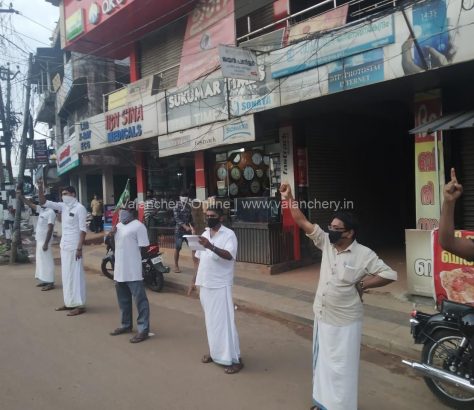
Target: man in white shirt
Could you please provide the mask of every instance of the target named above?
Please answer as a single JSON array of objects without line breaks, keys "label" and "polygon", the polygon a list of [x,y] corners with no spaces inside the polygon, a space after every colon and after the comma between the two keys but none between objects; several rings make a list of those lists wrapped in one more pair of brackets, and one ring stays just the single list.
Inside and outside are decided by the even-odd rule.
[{"label": "man in white shirt", "polygon": [[50,242],[53,232],[56,216],[55,212],[51,209],[39,206],[23,196],[20,191],[17,191],[17,199],[19,198],[34,211],[39,215],[37,222],[35,231],[36,247],[36,263],[35,278],[39,280],[39,284],[37,286],[42,288],[42,291],[48,291],[54,289],[54,260]]},{"label": "man in white shirt", "polygon": [[64,305],[56,309],[56,311],[69,311],[68,316],[82,315],[85,311],[86,293],[85,276],[82,257],[82,250],[86,235],[87,230],[86,225],[86,220],[87,212],[84,206],[77,201],[75,188],[71,186],[62,189],[62,202],[57,202],[47,201],[44,194],[43,183],[41,179],[38,183],[40,205],[52,209],[61,213],[62,227],[62,235],[60,244],[61,252],[61,265]]},{"label": "man in white shirt", "polygon": [[288,184],[282,184],[280,190],[283,199],[290,202],[289,206],[293,219],[298,225],[322,252],[322,257],[319,281],[313,307],[315,316],[313,342],[313,405],[312,409],[347,410],[357,410],[358,379],[363,313],[362,295],[365,290],[386,285],[397,279],[397,273],[390,268],[370,249],[358,243],[355,239],[358,225],[353,215],[347,212],[336,213],[326,233],[319,225],[310,223],[299,209]]},{"label": "man in white shirt", "polygon": [[149,246],[149,241],[146,226],[136,219],[136,211],[133,206],[133,202],[129,202],[128,206],[119,212],[119,222],[116,226],[108,235],[115,237],[115,254],[114,277],[118,302],[121,313],[121,326],[110,333],[113,336],[131,332],[133,327],[132,310],[132,298],[134,299],[138,313],[137,322],[137,327],[138,333],[130,339],[130,343],[138,343],[146,340],[149,336],[149,332],[150,326],[149,321],[150,309],[143,281],[141,248]]},{"label": "man in white shirt", "polygon": [[223,215],[221,207],[209,207],[206,212],[206,216],[208,227],[200,238],[199,243],[206,249],[196,251],[195,256],[197,260],[197,270],[188,294],[192,292],[196,286],[200,286],[200,298],[205,316],[205,322],[209,347],[209,354],[204,355],[201,360],[204,364],[212,362],[225,366],[225,374],[234,374],[239,372],[243,367],[240,355],[239,339],[235,323],[232,291],[235,263],[237,252],[237,239],[234,232],[222,225]]}]

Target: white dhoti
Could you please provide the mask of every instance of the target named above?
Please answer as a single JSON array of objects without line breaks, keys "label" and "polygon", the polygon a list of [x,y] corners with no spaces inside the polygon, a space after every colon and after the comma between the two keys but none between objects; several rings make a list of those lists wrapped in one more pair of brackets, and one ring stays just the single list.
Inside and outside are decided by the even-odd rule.
[{"label": "white dhoti", "polygon": [[214,362],[222,365],[229,366],[240,362],[240,352],[239,339],[235,323],[234,310],[234,306],[232,298],[232,286],[218,288],[212,288],[200,287],[200,299],[204,311],[208,342],[210,351],[210,356]]},{"label": "white dhoti", "polygon": [[35,278],[45,283],[54,283],[54,269],[55,271],[54,260],[52,250],[49,245],[48,248],[45,252],[43,248],[44,239],[37,239],[36,252],[36,261]]},{"label": "white dhoti", "polygon": [[61,257],[62,279],[63,289],[64,305],[67,307],[77,307],[84,306],[86,302],[86,290],[85,277],[82,258],[76,261],[76,250],[67,250],[61,249]]},{"label": "white dhoti", "polygon": [[313,403],[324,410],[357,410],[358,394],[358,381],[361,337],[362,333],[362,322],[358,321],[346,326],[334,326],[315,320],[313,340]]}]

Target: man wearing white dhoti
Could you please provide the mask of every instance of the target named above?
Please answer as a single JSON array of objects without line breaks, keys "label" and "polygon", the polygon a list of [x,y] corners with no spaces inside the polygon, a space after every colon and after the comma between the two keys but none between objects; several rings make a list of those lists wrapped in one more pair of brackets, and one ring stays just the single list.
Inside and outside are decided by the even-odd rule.
[{"label": "man wearing white dhoti", "polygon": [[62,227],[62,235],[60,244],[61,252],[61,265],[64,305],[55,310],[60,311],[69,310],[68,316],[74,316],[79,315],[85,312],[86,291],[85,279],[82,256],[82,249],[85,239],[87,229],[86,226],[86,220],[87,212],[84,206],[77,201],[75,188],[71,186],[62,189],[62,202],[57,202],[47,201],[45,197],[42,181],[39,182],[39,201],[42,206],[55,210],[61,213]]},{"label": "man wearing white dhoti", "polygon": [[223,215],[221,207],[209,207],[206,212],[206,216],[208,227],[198,241],[206,249],[196,251],[197,267],[189,293],[198,285],[200,289],[200,300],[204,311],[209,350],[209,354],[204,355],[201,360],[204,364],[213,362],[225,366],[225,374],[234,374],[239,372],[243,367],[240,355],[239,339],[235,323],[234,308],[232,297],[232,289],[236,254],[237,256],[237,239],[234,232],[222,225]]},{"label": "man wearing white dhoti", "polygon": [[20,191],[17,191],[17,198],[19,198],[34,211],[39,214],[35,230],[36,250],[36,262],[35,277],[39,282],[37,286],[42,288],[42,291],[48,291],[54,289],[54,260],[50,242],[53,232],[56,216],[55,212],[51,209],[39,206],[23,196]]},{"label": "man wearing white dhoti", "polygon": [[292,217],[297,224],[322,252],[320,276],[313,307],[314,314],[313,361],[313,405],[310,409],[337,410],[357,410],[357,404],[359,361],[363,314],[362,294],[365,290],[386,285],[397,279],[397,273],[390,268],[370,249],[358,243],[355,239],[358,225],[354,216],[347,212],[336,212],[328,228],[328,232],[323,231],[319,225],[310,223],[300,210],[288,184],[282,184],[280,191],[284,200],[288,200]]}]

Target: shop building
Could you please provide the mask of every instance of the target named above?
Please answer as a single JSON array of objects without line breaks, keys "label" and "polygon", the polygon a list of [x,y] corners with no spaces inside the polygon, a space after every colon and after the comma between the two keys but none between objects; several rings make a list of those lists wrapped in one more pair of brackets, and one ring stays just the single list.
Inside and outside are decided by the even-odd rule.
[{"label": "shop building", "polygon": [[[285,179],[292,185],[310,218],[326,226],[334,210],[345,208],[355,211],[361,218],[360,241],[377,250],[394,249],[402,259],[405,246],[405,229],[432,230],[439,221],[441,190],[447,168],[455,164],[466,179],[471,173],[469,129],[447,131],[443,126],[436,128],[438,139],[426,128],[413,137],[409,130],[446,115],[472,110],[470,74],[474,52],[468,43],[473,34],[474,10],[463,0],[430,0],[378,6],[373,2],[256,1],[188,2],[142,2],[132,0],[120,2],[92,24],[87,17],[93,2],[63,2],[62,12],[67,49],[117,58],[129,57],[131,85],[107,97],[104,125],[88,147],[80,152],[120,152],[122,163],[135,162],[138,199],[149,187],[164,196],[176,197],[180,189],[194,186],[198,200],[214,196],[231,202],[229,221],[238,234],[242,249],[238,260],[276,266],[275,270],[313,258],[309,247],[278,200],[277,185]],[[213,44],[235,44],[258,51],[258,80],[225,79],[217,69]],[[127,40],[106,36],[138,10],[141,21],[135,21],[136,30],[126,35]],[[465,225],[472,219],[472,200],[468,192],[458,222]],[[73,36],[69,35],[73,13],[82,14],[85,22]],[[95,50],[86,50],[88,40],[97,38],[102,37]],[[245,204],[258,202],[258,209]],[[199,52],[199,45],[203,46],[208,54]],[[146,17],[139,13],[146,8]]]}]

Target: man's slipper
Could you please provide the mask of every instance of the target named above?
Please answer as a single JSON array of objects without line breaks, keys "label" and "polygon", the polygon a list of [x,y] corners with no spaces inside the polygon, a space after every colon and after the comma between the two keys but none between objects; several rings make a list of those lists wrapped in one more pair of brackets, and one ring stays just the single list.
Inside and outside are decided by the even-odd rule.
[{"label": "man's slipper", "polygon": [[40,282],[42,283],[39,283],[35,286],[38,287],[43,287],[49,284],[45,282]]},{"label": "man's slipper", "polygon": [[181,273],[182,271],[181,272],[180,268],[175,268],[174,271],[174,273]]},{"label": "man's slipper", "polygon": [[130,333],[132,332],[132,328],[124,327],[119,327],[121,328],[117,328],[113,331],[109,333],[111,336],[122,335],[120,334]]},{"label": "man's slipper", "polygon": [[43,287],[42,288],[41,290],[43,291],[47,291],[55,289],[55,288],[54,284],[49,284]]},{"label": "man's slipper", "polygon": [[235,374],[239,372],[243,369],[244,365],[242,361],[239,363],[237,363],[230,366],[226,366],[225,369],[225,373],[228,374]]},{"label": "man's slipper", "polygon": [[133,337],[130,339],[130,343],[139,343],[149,338],[149,333],[147,332],[141,332],[143,333],[138,333]]},{"label": "man's slipper", "polygon": [[55,311],[61,311],[71,310],[75,309],[71,307],[62,306],[57,308],[56,307]]},{"label": "man's slipper", "polygon": [[86,309],[84,308],[74,308],[66,315],[69,316],[74,316],[79,315],[85,313]]},{"label": "man's slipper", "polygon": [[206,354],[206,355],[203,356],[201,360],[202,363],[209,363],[213,362],[213,360],[211,356]]}]

